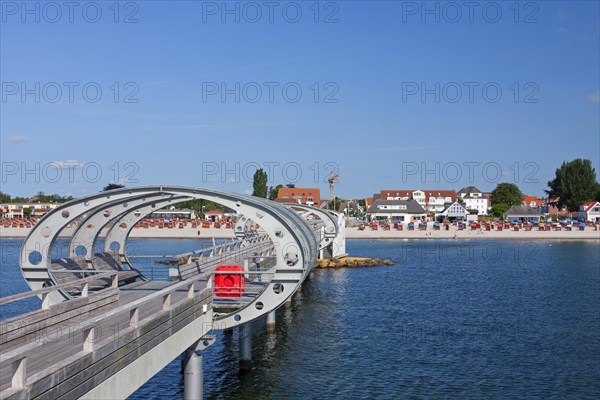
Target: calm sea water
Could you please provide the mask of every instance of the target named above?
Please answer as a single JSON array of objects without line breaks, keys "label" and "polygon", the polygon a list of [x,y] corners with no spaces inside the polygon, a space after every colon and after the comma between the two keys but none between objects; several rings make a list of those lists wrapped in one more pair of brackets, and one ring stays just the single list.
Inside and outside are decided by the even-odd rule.
[{"label": "calm sea water", "polygon": [[[386,399],[409,398],[598,398],[600,394],[600,245],[596,242],[455,240],[447,241],[382,241],[348,240],[348,253],[357,256],[389,258],[399,262],[395,267],[315,271],[295,298],[291,308],[278,310],[277,331],[273,334],[266,333],[263,320],[253,324],[254,367],[252,373],[238,374],[237,334],[218,334],[217,343],[204,352],[205,380],[205,397],[219,399]],[[132,398],[137,399],[183,398],[179,357],[140,389]],[[28,290],[19,272],[16,252],[12,251],[21,241],[2,240],[3,257],[0,272],[0,295]],[[197,240],[132,240],[131,245],[141,254],[168,254],[199,248]],[[39,305],[37,299],[2,308],[2,319]],[[166,276],[165,269],[146,260],[142,267],[157,278]]]}]

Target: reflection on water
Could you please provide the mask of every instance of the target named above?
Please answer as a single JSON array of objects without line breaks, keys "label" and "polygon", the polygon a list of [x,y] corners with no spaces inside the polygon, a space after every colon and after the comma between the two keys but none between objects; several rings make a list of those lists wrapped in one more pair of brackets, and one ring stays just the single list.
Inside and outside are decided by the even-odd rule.
[{"label": "reflection on water", "polygon": [[[204,351],[205,397],[211,399],[293,399],[354,398],[392,399],[412,397],[465,398],[509,397],[514,398],[596,398],[600,390],[600,258],[597,242],[514,242],[498,240],[414,241],[380,241],[348,240],[348,253],[357,256],[387,258],[399,261],[398,265],[390,267],[314,271],[289,308],[278,309],[275,333],[267,333],[264,319],[253,324],[253,371],[241,376],[238,371],[238,330],[217,333],[217,343]],[[176,359],[131,397],[138,399],[183,398],[180,360]],[[17,258],[6,257],[0,270],[1,295],[27,289],[18,270]],[[196,243],[176,240],[135,240],[141,251],[180,252],[191,250]],[[37,305],[25,304],[20,311]]]}]

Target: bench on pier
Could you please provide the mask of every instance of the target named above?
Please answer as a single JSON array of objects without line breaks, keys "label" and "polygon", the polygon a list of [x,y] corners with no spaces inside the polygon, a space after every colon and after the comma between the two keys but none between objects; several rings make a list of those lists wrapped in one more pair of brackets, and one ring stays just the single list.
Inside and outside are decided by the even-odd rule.
[{"label": "bench on pier", "polygon": [[[88,261],[82,256],[77,256],[72,258],[64,258],[52,260],[51,265],[52,275],[58,284],[64,284],[76,281],[88,277],[90,274],[85,272],[93,269],[88,267]],[[98,289],[110,286],[111,282],[110,279],[105,278],[101,278],[89,282],[90,289]],[[81,293],[82,285],[73,285],[74,287],[65,291],[71,294]],[[73,271],[82,271],[80,272],[71,272]],[[63,271],[70,271],[68,272],[61,272]]]},{"label": "bench on pier", "polygon": [[120,255],[115,252],[104,252],[100,253],[96,253],[92,259],[92,264],[95,269],[105,271],[119,271],[119,282],[131,283],[135,281],[140,276],[139,272],[132,270],[123,270],[122,264],[119,260]]},{"label": "bench on pier", "polygon": [[[53,276],[58,284],[69,283],[89,276],[89,271],[118,271],[118,281],[126,284],[134,281],[140,276],[139,272],[131,270],[124,270],[121,263],[117,258],[119,255],[115,253],[106,252],[102,253],[96,253],[91,260],[83,256],[78,256],[71,258],[64,258],[52,260],[52,266]],[[106,278],[94,280],[89,283],[90,289],[95,290],[107,287],[111,285],[111,280]],[[78,294],[82,289],[78,287],[74,287],[73,289],[66,291],[71,294]],[[60,272],[62,271],[70,271],[68,272]],[[72,272],[74,271],[82,271],[80,272]]]}]

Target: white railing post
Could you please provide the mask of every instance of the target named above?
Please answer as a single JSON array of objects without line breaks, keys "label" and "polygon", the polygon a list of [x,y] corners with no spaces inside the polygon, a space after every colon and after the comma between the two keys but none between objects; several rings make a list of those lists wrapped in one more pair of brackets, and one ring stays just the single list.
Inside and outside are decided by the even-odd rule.
[{"label": "white railing post", "polygon": [[167,311],[170,310],[171,300],[171,293],[169,293],[163,296],[163,311]]},{"label": "white railing post", "polygon": [[119,281],[118,274],[116,271],[112,277],[112,285],[110,285],[114,288],[118,288],[118,283]]},{"label": "white railing post", "polygon": [[86,282],[83,287],[81,294],[81,297],[88,297],[89,293],[89,282]]},{"label": "white railing post", "polygon": [[191,299],[192,298],[194,297],[194,288],[195,282],[188,285],[188,292],[187,297]]},{"label": "white railing post", "polygon": [[83,351],[86,352],[92,352],[94,351],[95,337],[96,333],[96,329],[93,325],[92,327],[86,328],[83,333],[84,335]]},{"label": "white railing post", "polygon": [[52,292],[45,292],[47,293],[42,293],[42,310],[48,310],[50,307],[50,293]]},{"label": "white railing post", "polygon": [[12,366],[12,376],[11,385],[13,389],[25,389],[26,385],[26,356],[17,360],[13,361]]},{"label": "white railing post", "polygon": [[129,326],[132,327],[136,328],[138,327],[139,319],[139,307],[133,308],[135,309],[130,310],[130,317]]}]

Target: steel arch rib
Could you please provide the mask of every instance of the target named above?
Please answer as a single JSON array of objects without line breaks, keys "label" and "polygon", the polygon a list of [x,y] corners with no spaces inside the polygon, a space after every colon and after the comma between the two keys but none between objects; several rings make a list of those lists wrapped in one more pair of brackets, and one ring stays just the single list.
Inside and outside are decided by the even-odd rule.
[{"label": "steel arch rib", "polygon": [[[21,253],[21,269],[28,284],[34,290],[42,287],[44,282],[53,282],[48,271],[51,265],[51,248],[63,228],[78,217],[90,212],[97,213],[102,212],[108,206],[136,197],[162,194],[209,200],[219,203],[233,209],[260,224],[275,246],[276,265],[272,279],[265,290],[244,307],[233,314],[218,319],[222,326],[229,327],[255,319],[277,308],[290,297],[304,280],[316,262],[317,254],[317,241],[306,221],[290,209],[280,204],[262,199],[248,196],[197,188],[170,186],[149,186],[133,188],[118,189],[75,200],[58,207],[39,221],[26,238]],[[39,264],[34,264],[29,257],[35,251],[40,251],[42,259]],[[64,300],[64,296],[55,292],[51,302],[56,303]],[[274,286],[283,285],[283,291],[275,293]]]},{"label": "steel arch rib", "polygon": [[338,223],[339,219],[339,215],[331,211],[317,208],[308,205],[293,203],[284,203],[289,207],[293,209],[299,209],[305,211],[310,215],[311,214],[318,216],[325,224],[325,235],[320,239],[319,250],[335,244],[332,238],[336,238],[340,233],[340,229]]},{"label": "steel arch rib", "polygon": [[[128,208],[147,203],[148,199],[157,202],[163,197],[159,195],[149,196],[139,196],[128,198],[118,200],[109,204],[100,211],[89,215],[80,223],[72,236],[69,248],[69,256],[72,257],[76,256],[76,248],[80,246],[84,247],[86,251],[85,256],[92,257],[95,243],[102,230],[109,224],[119,218],[122,214],[127,213]],[[170,196],[170,200],[174,196]]]},{"label": "steel arch rib", "polygon": [[[126,242],[135,225],[152,213],[155,209],[159,209],[170,203],[176,203],[189,200],[192,198],[180,196],[173,196],[167,200],[161,201],[148,205],[146,203],[133,207],[126,212],[120,215],[113,225],[107,232],[104,245],[104,252],[110,251],[110,245],[114,242],[118,243],[120,249],[125,253]],[[122,223],[125,223],[127,227],[126,229],[119,228]]]}]

